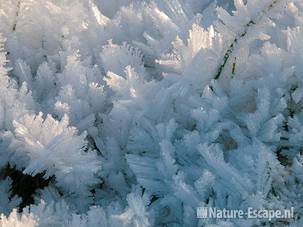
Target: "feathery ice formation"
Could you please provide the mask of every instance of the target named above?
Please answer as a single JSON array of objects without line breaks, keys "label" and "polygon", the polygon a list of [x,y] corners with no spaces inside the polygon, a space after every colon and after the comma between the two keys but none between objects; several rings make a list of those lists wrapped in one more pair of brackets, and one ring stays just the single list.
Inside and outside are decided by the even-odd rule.
[{"label": "feathery ice formation", "polygon": [[[303,0],[91,0],[0,0],[0,223],[0,227],[66,226],[80,227],[215,226],[303,226]],[[295,214],[294,219],[217,219],[196,219],[196,207],[213,207],[231,209],[287,209],[294,206]]]}]

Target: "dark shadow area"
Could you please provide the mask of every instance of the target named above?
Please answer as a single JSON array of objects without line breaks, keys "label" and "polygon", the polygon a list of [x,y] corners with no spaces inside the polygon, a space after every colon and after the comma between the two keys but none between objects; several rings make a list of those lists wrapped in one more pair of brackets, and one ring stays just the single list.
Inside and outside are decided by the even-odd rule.
[{"label": "dark shadow area", "polygon": [[52,177],[48,179],[47,180],[43,178],[43,173],[38,174],[34,176],[23,174],[22,171],[18,170],[14,167],[13,168],[9,165],[8,164],[4,171],[4,176],[6,177],[10,177],[12,180],[12,185],[11,189],[12,197],[16,195],[22,198],[22,201],[19,208],[20,211],[25,207],[28,205],[33,203],[34,201],[33,195],[37,189],[43,189],[43,188],[48,186],[50,181],[54,178]]}]

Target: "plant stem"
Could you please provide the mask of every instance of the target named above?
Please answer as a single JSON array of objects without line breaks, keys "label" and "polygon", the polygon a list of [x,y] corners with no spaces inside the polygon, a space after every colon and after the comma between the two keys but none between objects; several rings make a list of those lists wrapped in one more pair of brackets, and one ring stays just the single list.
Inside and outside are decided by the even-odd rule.
[{"label": "plant stem", "polygon": [[[250,20],[246,25],[244,30],[239,36],[235,37],[235,38],[225,53],[223,59],[223,63],[219,66],[216,74],[214,77],[215,80],[218,80],[220,77],[222,73],[224,68],[233,52],[234,48],[238,41],[240,39],[246,36],[248,31],[248,30],[251,26],[256,24],[254,20]],[[274,0],[268,7],[267,9],[263,11],[263,17],[266,13],[266,12],[270,11],[278,1],[279,0]]]},{"label": "plant stem", "polygon": [[15,17],[15,21],[13,25],[12,29],[13,33],[16,29],[17,24],[20,11],[21,5],[22,0],[19,0],[17,3],[16,12]]}]

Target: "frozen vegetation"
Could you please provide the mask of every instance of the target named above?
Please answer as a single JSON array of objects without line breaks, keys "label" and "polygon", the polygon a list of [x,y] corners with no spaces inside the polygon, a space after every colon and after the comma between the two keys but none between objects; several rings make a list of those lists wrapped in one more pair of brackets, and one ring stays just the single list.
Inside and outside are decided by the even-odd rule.
[{"label": "frozen vegetation", "polygon": [[[222,227],[245,226],[303,226],[303,12],[303,0],[79,0],[0,0],[0,227],[7,227],[155,227],[170,227],[213,226]],[[212,207],[244,210],[250,207],[261,209],[286,209],[294,206],[295,215],[294,219],[197,219],[196,207]]]}]

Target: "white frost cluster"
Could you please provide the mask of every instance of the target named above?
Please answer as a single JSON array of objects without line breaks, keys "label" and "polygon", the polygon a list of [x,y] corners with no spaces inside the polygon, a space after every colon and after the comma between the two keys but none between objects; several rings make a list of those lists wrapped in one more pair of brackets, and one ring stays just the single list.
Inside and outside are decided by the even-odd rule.
[{"label": "white frost cluster", "polygon": [[[65,0],[0,0],[0,227],[66,226],[80,227],[215,226],[303,226],[303,4],[301,0]],[[294,219],[217,219],[197,219],[196,207],[212,207],[237,210],[252,207],[258,209],[287,209],[294,207]]]}]

